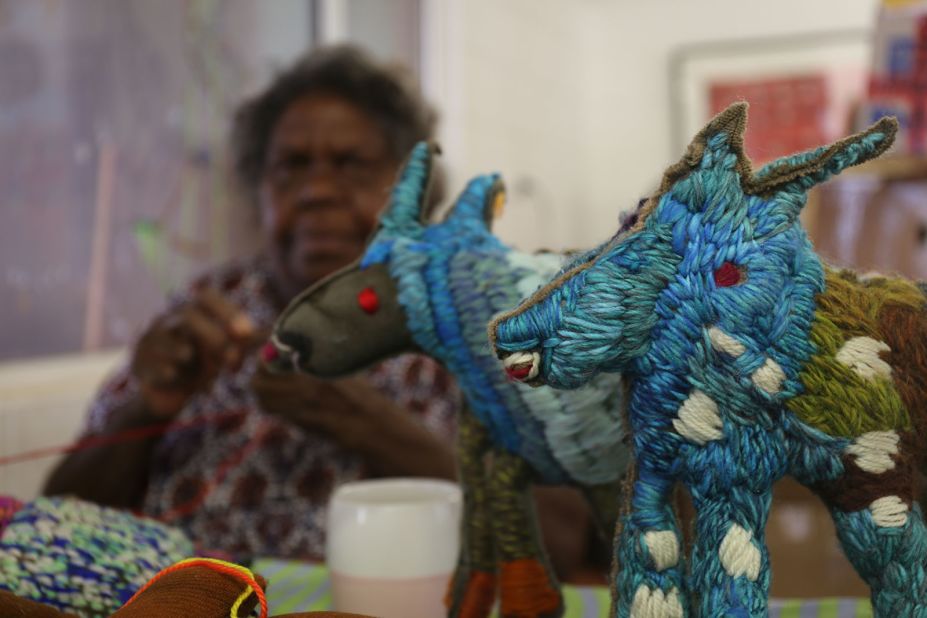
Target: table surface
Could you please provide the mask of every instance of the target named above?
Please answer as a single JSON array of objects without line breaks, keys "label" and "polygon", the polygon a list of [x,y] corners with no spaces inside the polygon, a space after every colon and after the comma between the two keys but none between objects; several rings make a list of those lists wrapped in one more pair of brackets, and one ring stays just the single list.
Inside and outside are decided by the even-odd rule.
[{"label": "table surface", "polygon": [[[261,558],[254,562],[251,569],[268,579],[267,599],[271,615],[293,612],[330,610],[332,601],[328,572],[324,565],[295,561]],[[769,618],[872,618],[871,606],[868,599],[827,598],[823,599],[774,599],[770,601]],[[610,604],[610,595],[607,587],[591,586],[564,586],[565,618],[607,618]]]}]

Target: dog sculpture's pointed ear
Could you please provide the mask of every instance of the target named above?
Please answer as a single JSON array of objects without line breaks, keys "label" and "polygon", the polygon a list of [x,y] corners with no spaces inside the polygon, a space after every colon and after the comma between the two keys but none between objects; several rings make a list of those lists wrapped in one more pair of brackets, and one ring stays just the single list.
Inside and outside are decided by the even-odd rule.
[{"label": "dog sculpture's pointed ear", "polygon": [[731,105],[712,119],[691,141],[684,156],[675,164],[666,170],[658,193],[662,194],[677,182],[697,169],[715,168],[735,169],[744,179],[752,176],[750,161],[744,152],[744,134],[746,129],[748,104],[742,101]]},{"label": "dog sculpture's pointed ear", "polygon": [[480,226],[487,230],[491,229],[494,218],[500,213],[505,202],[505,188],[500,176],[496,174],[480,175],[470,181],[445,218],[446,222],[465,227]]},{"label": "dog sculpture's pointed ear", "polygon": [[894,141],[898,128],[898,121],[892,117],[884,117],[866,130],[829,145],[795,155],[784,157],[771,162],[761,168],[745,187],[745,193],[764,195],[780,195],[787,199],[779,200],[789,219],[795,219],[806,202],[804,196],[811,187],[823,182],[847,168],[877,157],[890,148]]},{"label": "dog sculpture's pointed ear", "polygon": [[398,179],[391,192],[389,200],[380,217],[380,226],[411,233],[422,230],[424,226],[424,219],[427,214],[426,206],[434,167],[433,159],[441,151],[435,143],[419,142],[413,149],[400,172]]}]

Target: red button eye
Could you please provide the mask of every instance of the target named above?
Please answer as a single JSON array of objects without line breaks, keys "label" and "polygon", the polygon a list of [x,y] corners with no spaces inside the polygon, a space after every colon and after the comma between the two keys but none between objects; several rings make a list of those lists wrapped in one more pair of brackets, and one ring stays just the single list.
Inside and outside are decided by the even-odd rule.
[{"label": "red button eye", "polygon": [[359,292],[357,298],[358,304],[363,311],[368,314],[373,314],[377,312],[379,308],[379,299],[377,294],[372,287],[367,287]]},{"label": "red button eye", "polygon": [[724,262],[718,269],[714,271],[714,280],[717,287],[732,287],[742,282],[742,273],[740,269],[731,262]]}]

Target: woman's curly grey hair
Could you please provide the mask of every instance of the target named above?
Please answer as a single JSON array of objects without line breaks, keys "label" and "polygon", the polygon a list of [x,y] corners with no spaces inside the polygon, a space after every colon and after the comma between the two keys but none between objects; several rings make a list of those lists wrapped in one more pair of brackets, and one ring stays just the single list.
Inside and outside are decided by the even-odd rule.
[{"label": "woman's curly grey hair", "polygon": [[234,115],[231,138],[234,173],[237,181],[250,200],[256,204],[259,185],[264,171],[269,143],[275,125],[288,106],[296,100],[311,94],[327,94],[341,97],[359,107],[375,119],[384,132],[391,152],[398,162],[404,159],[416,142],[432,138],[435,124],[435,113],[422,97],[410,76],[397,67],[381,65],[360,49],[347,45],[318,49],[305,56],[281,74],[261,93],[241,105]]}]

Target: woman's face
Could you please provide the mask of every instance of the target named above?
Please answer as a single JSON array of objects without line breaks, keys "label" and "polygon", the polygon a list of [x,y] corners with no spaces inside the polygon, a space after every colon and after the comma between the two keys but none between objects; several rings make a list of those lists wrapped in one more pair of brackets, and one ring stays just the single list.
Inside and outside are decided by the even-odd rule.
[{"label": "woman's face", "polygon": [[325,276],[348,264],[360,256],[376,223],[378,213],[385,204],[401,163],[390,154],[386,139],[378,124],[362,110],[346,100],[333,95],[310,95],[292,103],[280,117],[271,135],[259,195],[263,226],[278,279],[284,293],[290,298]]}]

